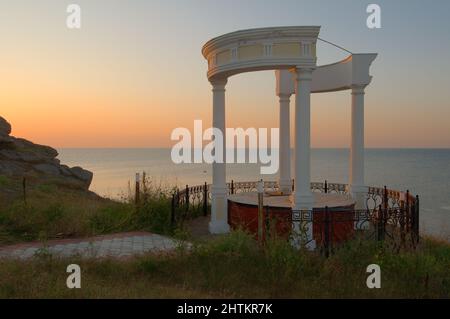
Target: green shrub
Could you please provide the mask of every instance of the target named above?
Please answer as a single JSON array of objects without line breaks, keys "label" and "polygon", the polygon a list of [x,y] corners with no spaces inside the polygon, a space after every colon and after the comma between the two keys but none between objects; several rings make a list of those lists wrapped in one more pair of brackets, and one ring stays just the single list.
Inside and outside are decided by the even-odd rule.
[{"label": "green shrub", "polygon": [[132,229],[133,208],[132,205],[116,203],[118,204],[111,205],[98,210],[89,217],[89,223],[93,234],[103,234],[111,232],[126,231]]},{"label": "green shrub", "polygon": [[164,234],[168,234],[172,232],[171,219],[171,211],[170,200],[163,195],[159,196],[155,196],[149,197],[138,207],[136,216],[135,217],[135,225],[136,227],[157,233]]},{"label": "green shrub", "polygon": [[62,204],[50,204],[44,208],[36,207],[33,205],[18,202],[10,208],[2,213],[0,213],[0,219],[3,225],[5,225],[10,233],[16,234],[25,239],[36,239],[40,233],[49,235],[58,233],[60,231],[59,226],[61,221],[66,215],[66,211]]},{"label": "green shrub", "polygon": [[208,253],[216,255],[216,254],[229,255],[231,254],[236,256],[249,257],[257,251],[258,245],[256,241],[253,236],[246,232],[242,230],[237,230],[230,233],[229,235],[220,237],[210,242],[209,244],[202,247],[200,253]]},{"label": "green shrub", "polygon": [[[29,184],[27,190],[27,202],[23,200],[22,196],[18,197],[7,206],[0,207],[0,243],[47,238],[73,236],[81,236],[138,230],[144,230],[164,234],[173,234],[174,229],[171,224],[171,195],[172,189],[152,185],[147,181],[146,187],[142,188],[141,200],[138,206],[132,200],[116,202],[96,197],[85,192],[62,188],[50,182],[37,185]],[[0,175],[0,186],[10,182],[6,176]]]}]

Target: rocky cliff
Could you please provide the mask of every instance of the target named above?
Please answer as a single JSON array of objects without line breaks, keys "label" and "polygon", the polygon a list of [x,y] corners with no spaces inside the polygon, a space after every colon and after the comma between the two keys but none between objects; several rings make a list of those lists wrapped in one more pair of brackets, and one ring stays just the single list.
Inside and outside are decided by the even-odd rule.
[{"label": "rocky cliff", "polygon": [[80,167],[75,167],[71,168],[66,165],[62,165],[57,158],[58,152],[54,149],[48,146],[38,145],[24,139],[11,136],[11,126],[4,118],[0,117],[0,174],[12,178],[25,178],[29,181],[34,182],[41,182],[50,181],[55,182],[61,185],[77,189],[88,190],[92,180],[93,176],[92,172],[85,170]]}]

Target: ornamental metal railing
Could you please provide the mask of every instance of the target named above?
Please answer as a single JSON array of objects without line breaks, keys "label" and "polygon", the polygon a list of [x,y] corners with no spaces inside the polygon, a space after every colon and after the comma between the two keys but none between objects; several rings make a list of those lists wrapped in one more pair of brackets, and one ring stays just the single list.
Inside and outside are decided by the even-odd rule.
[{"label": "ornamental metal railing", "polygon": [[[398,207],[387,207],[380,205],[374,209],[335,209],[326,207],[322,210],[313,213],[307,210],[301,211],[293,211],[293,214],[282,220],[277,220],[277,228],[284,224],[287,230],[294,223],[298,223],[299,232],[297,233],[290,231],[289,236],[291,239],[297,236],[301,245],[308,248],[314,241],[313,245],[327,256],[331,254],[345,242],[349,239],[354,239],[373,240],[382,243],[385,247],[397,252],[403,249],[415,249],[419,243],[419,209],[418,200],[416,199],[413,204],[408,206],[402,205]],[[266,223],[270,225],[273,221],[269,207],[266,211]],[[271,236],[270,228],[266,228],[267,236]]]},{"label": "ornamental metal railing", "polygon": [[[287,227],[291,227],[293,220],[303,224],[314,223],[316,229],[323,229],[322,233],[316,231],[316,245],[329,253],[336,241],[337,236],[341,236],[336,233],[332,226],[341,225],[344,230],[346,225],[354,224],[351,234],[362,233],[367,237],[385,241],[389,240],[390,245],[395,249],[408,246],[415,247],[419,241],[419,197],[411,195],[409,191],[403,192],[385,187],[368,187],[365,197],[365,209],[347,209],[346,214],[338,214],[330,208],[326,212],[319,214],[314,214],[310,211],[294,212],[285,221]],[[171,222],[173,226],[186,220],[200,216],[206,216],[210,213],[211,191],[211,185],[206,183],[202,185],[188,186],[175,192],[172,197]],[[311,182],[311,191],[317,193],[329,193],[350,195],[348,184],[332,183],[324,182]],[[239,182],[231,181],[227,185],[228,195],[257,191],[257,182]],[[266,192],[279,190],[278,183],[273,181],[264,181],[264,188]],[[266,224],[270,221],[271,207],[265,207],[267,219]],[[291,187],[294,191],[294,180]],[[341,208],[340,213],[344,213]],[[306,240],[305,245],[309,244]]]}]

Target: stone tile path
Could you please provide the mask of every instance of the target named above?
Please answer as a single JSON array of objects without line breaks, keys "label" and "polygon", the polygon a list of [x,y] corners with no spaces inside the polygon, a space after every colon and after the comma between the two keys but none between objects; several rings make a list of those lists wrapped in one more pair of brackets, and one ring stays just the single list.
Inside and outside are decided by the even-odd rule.
[{"label": "stone tile path", "polygon": [[55,256],[66,257],[77,255],[83,257],[92,258],[111,257],[115,258],[128,257],[149,252],[168,252],[174,250],[177,246],[177,242],[173,239],[163,236],[145,232],[133,232],[131,233],[125,233],[94,237],[85,239],[74,239],[56,240],[48,241],[45,245],[42,243],[29,243],[0,247],[0,258],[8,258],[27,259],[33,257],[36,253],[47,252]]}]

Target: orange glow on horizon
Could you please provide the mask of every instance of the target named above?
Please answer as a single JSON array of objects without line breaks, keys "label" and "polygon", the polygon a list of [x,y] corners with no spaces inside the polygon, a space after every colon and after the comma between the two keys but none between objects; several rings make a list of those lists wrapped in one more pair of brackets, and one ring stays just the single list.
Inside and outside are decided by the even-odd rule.
[{"label": "orange glow on horizon", "polygon": [[[2,37],[0,89],[0,115],[12,124],[13,135],[55,147],[170,147],[175,143],[170,140],[171,131],[178,127],[192,128],[194,120],[202,119],[205,128],[211,125],[212,111],[212,98],[211,87],[206,78],[207,63],[201,55],[201,46],[210,38],[236,29],[235,22],[228,24],[232,19],[212,23],[208,10],[184,5],[183,20],[175,12],[174,5],[167,2],[143,2],[130,7],[117,3],[107,13],[99,2],[85,1],[82,5],[91,16],[79,31],[68,31],[64,24],[65,6],[51,3],[32,5],[33,9],[23,10],[23,5],[8,4],[7,14],[2,16],[3,27],[0,31]],[[443,47],[426,66],[411,67],[411,60],[416,61],[418,52],[415,41],[404,41],[402,50],[392,46],[392,42],[386,33],[380,38],[374,32],[353,46],[369,51],[375,47],[381,56],[373,66],[373,81],[368,88],[365,97],[365,141],[367,147],[450,147],[450,92],[448,88],[448,49]],[[227,85],[226,106],[226,127],[278,127],[279,106],[275,91],[275,78],[272,70],[231,77]],[[343,92],[312,95],[311,127],[312,147],[348,147],[350,143],[350,92]],[[357,31],[339,21],[322,20],[318,10],[309,10],[320,17],[316,21],[326,25],[321,32],[351,42]],[[295,97],[291,96],[291,133],[294,129],[293,121]],[[415,39],[416,33],[409,30],[392,30]],[[318,48],[319,59],[330,52],[331,48]],[[292,24],[299,19],[299,10],[291,10],[296,13],[291,19],[283,18]],[[402,59],[398,52],[410,52],[411,57]],[[325,57],[335,61],[342,59],[330,54]],[[243,28],[247,26],[247,15],[240,22]],[[432,44],[423,42],[423,47],[432,48]],[[446,28],[435,28],[431,25],[437,33]],[[423,41],[433,41],[431,37],[424,37]],[[314,6],[315,1],[304,6]],[[441,68],[432,63],[440,62]]]}]

